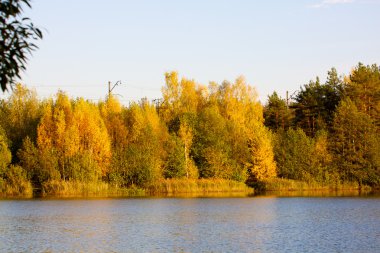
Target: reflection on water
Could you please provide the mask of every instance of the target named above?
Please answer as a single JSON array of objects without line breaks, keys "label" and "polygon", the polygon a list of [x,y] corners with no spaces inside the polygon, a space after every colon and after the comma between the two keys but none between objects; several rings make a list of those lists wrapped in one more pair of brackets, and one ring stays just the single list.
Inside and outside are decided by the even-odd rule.
[{"label": "reflection on water", "polygon": [[263,196],[284,197],[380,197],[380,196],[379,192],[366,191],[350,190],[339,190],[335,191],[327,190],[310,190],[308,191],[270,191],[262,193],[257,194],[256,196]]},{"label": "reflection on water", "polygon": [[156,198],[77,200],[0,200],[0,252],[6,252],[218,252],[380,252],[380,198],[351,197],[339,198],[298,198],[257,197],[253,198]]}]

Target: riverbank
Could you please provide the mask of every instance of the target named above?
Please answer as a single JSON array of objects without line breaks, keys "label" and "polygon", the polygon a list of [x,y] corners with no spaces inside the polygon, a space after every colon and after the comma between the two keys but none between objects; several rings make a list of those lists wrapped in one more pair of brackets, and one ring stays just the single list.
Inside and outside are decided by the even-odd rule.
[{"label": "riverbank", "polygon": [[50,181],[45,183],[42,188],[42,196],[72,197],[72,196],[95,197],[128,197],[151,196],[167,196],[180,195],[193,196],[211,195],[220,193],[231,194],[235,193],[252,194],[254,193],[254,189],[249,187],[243,183],[230,180],[214,179],[200,179],[196,180],[190,179],[164,179],[153,183],[144,188],[140,188],[133,186],[128,188],[120,187],[103,182],[87,182],[89,183],[73,181]]},{"label": "riverbank", "polygon": [[0,179],[0,197],[32,197],[33,195],[33,189],[32,185],[29,181],[25,180],[11,181],[10,182],[1,178]]},{"label": "riverbank", "polygon": [[331,183],[321,183],[314,181],[307,182],[281,178],[271,178],[273,179],[268,179],[252,184],[252,188],[253,186],[257,192],[296,192],[319,191],[370,191],[374,190],[369,186],[365,185],[360,185],[356,182],[339,182],[339,181]]},{"label": "riverbank", "polygon": [[34,192],[30,185],[28,191],[21,191],[17,192],[15,188],[13,191],[1,191],[0,197],[20,197],[24,198],[41,197],[56,197],[60,198],[73,197],[133,197],[156,196],[185,196],[189,197],[212,196],[222,195],[225,196],[247,196],[254,193],[254,189],[241,182],[219,179],[163,179],[147,185],[144,189],[133,186],[126,188],[100,181],[96,182],[62,181],[48,181],[42,184],[41,188],[35,188]]},{"label": "riverbank", "polygon": [[367,194],[377,190],[367,186],[360,186],[356,183],[347,183],[323,184],[315,182],[307,182],[278,178],[274,178],[250,184],[250,187],[244,183],[230,180],[216,179],[162,179],[148,185],[144,188],[133,186],[126,188],[100,181],[96,182],[62,181],[47,181],[39,188],[33,189],[29,182],[24,182],[16,187],[13,185],[2,184],[0,188],[0,197],[7,198],[24,198],[43,197],[66,198],[76,197],[80,198],[103,197],[142,197],[157,196],[170,197],[174,196],[183,197],[241,197],[255,195],[274,196],[329,196],[333,192],[338,196],[350,196],[363,194]]},{"label": "riverbank", "polygon": [[166,194],[171,195],[188,193],[186,194],[197,194],[202,193],[206,194],[211,193],[242,193],[253,194],[255,189],[248,187],[245,183],[229,180],[219,179],[167,179],[158,181],[150,185],[147,189],[149,193],[155,195]]}]

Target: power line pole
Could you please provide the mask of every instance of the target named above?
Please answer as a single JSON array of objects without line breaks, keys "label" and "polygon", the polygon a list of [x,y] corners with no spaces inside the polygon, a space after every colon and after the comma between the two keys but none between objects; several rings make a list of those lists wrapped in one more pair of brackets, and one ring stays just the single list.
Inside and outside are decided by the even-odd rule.
[{"label": "power line pole", "polygon": [[289,93],[290,92],[286,91],[286,106],[288,110],[289,108]]},{"label": "power line pole", "polygon": [[286,105],[288,109],[292,107],[290,104],[290,101],[295,99],[294,98],[294,97],[297,92],[298,91],[294,91],[291,95],[289,95],[289,91],[286,91]]},{"label": "power line pole", "polygon": [[111,87],[111,81],[108,82],[108,97],[112,96],[111,95],[112,90],[118,85],[122,83],[121,82],[120,80],[118,81]]}]

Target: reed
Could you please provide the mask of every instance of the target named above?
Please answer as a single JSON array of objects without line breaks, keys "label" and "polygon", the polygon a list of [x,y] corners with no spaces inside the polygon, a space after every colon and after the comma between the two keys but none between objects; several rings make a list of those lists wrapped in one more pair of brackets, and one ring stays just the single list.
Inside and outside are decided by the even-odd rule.
[{"label": "reed", "polygon": [[112,185],[105,182],[99,181],[90,182],[70,181],[56,181],[49,181],[42,184],[42,196],[70,197],[122,197],[141,196],[145,196],[145,191],[146,190],[134,187],[128,188],[123,188]]},{"label": "reed", "polygon": [[212,196],[218,193],[227,193],[228,196],[241,196],[237,193],[252,194],[254,190],[243,183],[229,180],[217,179],[163,179],[150,184],[144,189],[138,188],[134,186],[127,188],[118,187],[101,181],[97,182],[62,181],[49,181],[42,184],[42,196],[65,197],[122,197],[145,196],[155,196],[159,195],[172,196],[182,196],[190,194],[194,194],[191,196]]},{"label": "reed", "polygon": [[359,186],[358,182],[342,182],[338,181],[333,183],[320,183],[315,181],[311,181],[307,182],[288,179],[278,178],[274,178],[270,179],[266,179],[253,185],[259,191],[310,191],[323,190],[327,191],[338,190],[353,190],[370,191],[371,187],[365,185]]},{"label": "reed", "polygon": [[168,195],[177,194],[195,193],[199,194],[220,193],[241,193],[252,194],[254,190],[246,185],[245,183],[230,180],[218,179],[162,179],[151,184],[147,187],[147,191],[152,195],[161,194],[170,194]]},{"label": "reed", "polygon": [[0,178],[0,196],[3,197],[32,197],[33,195],[33,190],[32,185],[29,181],[23,180],[20,181],[15,184],[10,183]]}]

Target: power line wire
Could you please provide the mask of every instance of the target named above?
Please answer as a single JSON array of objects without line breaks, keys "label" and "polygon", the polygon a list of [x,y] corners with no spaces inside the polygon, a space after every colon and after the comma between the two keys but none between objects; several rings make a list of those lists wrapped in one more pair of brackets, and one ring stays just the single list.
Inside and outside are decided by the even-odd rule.
[{"label": "power line wire", "polygon": [[[42,88],[84,88],[89,87],[87,88],[100,87],[104,87],[104,85],[97,84],[95,85],[84,84],[70,85],[55,85],[37,84],[30,84],[26,83],[25,85],[29,87]],[[128,87],[134,89],[144,90],[157,91],[161,91],[161,88],[155,88],[144,86],[138,86],[126,84],[125,87]]]}]

